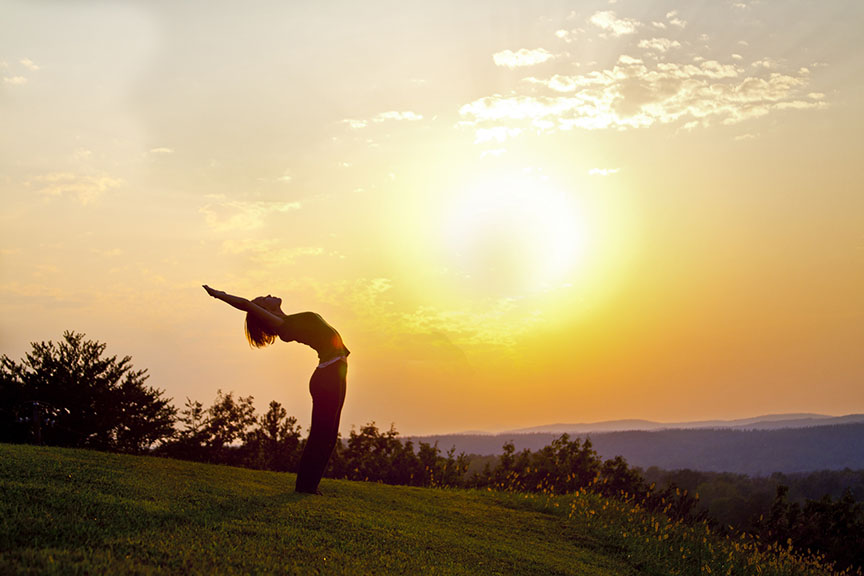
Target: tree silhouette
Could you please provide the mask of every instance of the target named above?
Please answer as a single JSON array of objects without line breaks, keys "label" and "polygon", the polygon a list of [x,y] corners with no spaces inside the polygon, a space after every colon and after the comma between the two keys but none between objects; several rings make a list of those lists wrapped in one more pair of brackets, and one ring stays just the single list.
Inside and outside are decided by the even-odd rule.
[{"label": "tree silhouette", "polygon": [[250,463],[255,467],[279,471],[293,471],[296,466],[299,456],[301,430],[295,417],[288,417],[287,412],[279,402],[271,401],[267,412],[258,421],[259,426],[248,435],[246,441],[250,455]]},{"label": "tree silhouette", "polygon": [[28,431],[21,440],[60,446],[83,447],[137,453],[172,435],[176,411],[163,396],[164,391],[144,385],[149,376],[146,370],[133,370],[130,357],[105,356],[106,344],[86,339],[84,334],[65,331],[61,343],[48,342],[32,343],[32,349],[19,364],[3,355],[1,380],[4,395],[14,398],[15,405],[2,413],[5,423],[0,429],[12,432],[13,437],[24,428]]},{"label": "tree silhouette", "polygon": [[217,452],[239,440],[245,440],[245,436],[248,430],[255,424],[256,420],[252,396],[240,397],[235,401],[232,391],[224,395],[220,388],[217,392],[216,402],[207,410],[207,423],[205,427],[208,445]]}]

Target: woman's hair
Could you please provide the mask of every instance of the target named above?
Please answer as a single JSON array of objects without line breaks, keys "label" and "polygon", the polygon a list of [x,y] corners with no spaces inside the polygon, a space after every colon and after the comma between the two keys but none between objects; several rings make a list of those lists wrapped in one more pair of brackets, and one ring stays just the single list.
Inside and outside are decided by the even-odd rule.
[{"label": "woman's hair", "polygon": [[[250,346],[261,348],[273,343],[276,339],[276,334],[270,331],[264,323],[247,311],[245,322],[245,333]],[[258,304],[264,297],[259,297],[252,300],[253,303]]]}]

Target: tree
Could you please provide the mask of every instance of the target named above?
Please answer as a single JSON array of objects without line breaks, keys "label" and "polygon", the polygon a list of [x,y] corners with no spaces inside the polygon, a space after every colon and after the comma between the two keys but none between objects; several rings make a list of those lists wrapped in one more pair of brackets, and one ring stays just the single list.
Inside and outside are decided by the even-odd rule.
[{"label": "tree", "polygon": [[178,423],[183,424],[181,428],[174,433],[172,438],[158,447],[157,453],[170,457],[188,460],[203,461],[207,459],[205,444],[207,439],[206,428],[207,423],[206,412],[202,404],[187,397],[186,402],[177,419]]},{"label": "tree", "polygon": [[106,344],[85,339],[85,334],[66,331],[58,345],[52,341],[32,344],[32,349],[19,364],[4,355],[2,359],[2,378],[3,394],[12,394],[17,403],[12,412],[18,423],[28,429],[27,439],[35,443],[130,452],[140,452],[172,435],[176,411],[163,396],[164,391],[144,385],[149,376],[146,370],[133,370],[130,357],[105,356]]},{"label": "tree", "polygon": [[240,397],[235,401],[232,391],[224,395],[220,388],[217,392],[217,397],[214,403],[207,411],[207,417],[204,429],[207,438],[206,442],[214,461],[234,464],[238,463],[231,445],[239,440],[245,441],[250,428],[257,422],[252,396]]},{"label": "tree", "polygon": [[32,414],[33,406],[24,404],[23,391],[21,381],[17,374],[18,366],[4,354],[0,360],[0,441],[5,442],[17,443],[26,442],[30,435],[25,417]]},{"label": "tree", "polygon": [[295,417],[288,417],[287,412],[279,402],[271,401],[267,412],[260,418],[258,428],[248,435],[247,439],[250,455],[250,464],[256,467],[279,471],[291,471],[295,470],[299,455],[300,436],[301,430]]}]

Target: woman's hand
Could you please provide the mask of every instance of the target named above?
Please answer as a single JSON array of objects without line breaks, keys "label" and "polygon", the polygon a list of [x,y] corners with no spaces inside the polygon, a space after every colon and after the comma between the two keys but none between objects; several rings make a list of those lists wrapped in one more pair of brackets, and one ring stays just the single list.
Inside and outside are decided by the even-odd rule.
[{"label": "woman's hand", "polygon": [[203,285],[203,287],[208,294],[213,297],[219,299],[223,301],[226,294],[225,292],[216,290],[212,288],[207,285]]}]

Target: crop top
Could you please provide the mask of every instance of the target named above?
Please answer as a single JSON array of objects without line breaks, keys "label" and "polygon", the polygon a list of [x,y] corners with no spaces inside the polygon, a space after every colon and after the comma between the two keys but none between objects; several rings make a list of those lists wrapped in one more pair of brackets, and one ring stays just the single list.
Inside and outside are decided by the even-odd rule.
[{"label": "crop top", "polygon": [[288,342],[295,341],[310,346],[318,353],[319,361],[324,362],[340,356],[346,356],[350,353],[345,346],[339,333],[319,315],[313,312],[303,312],[284,316],[284,322],[278,331],[281,340]]}]

